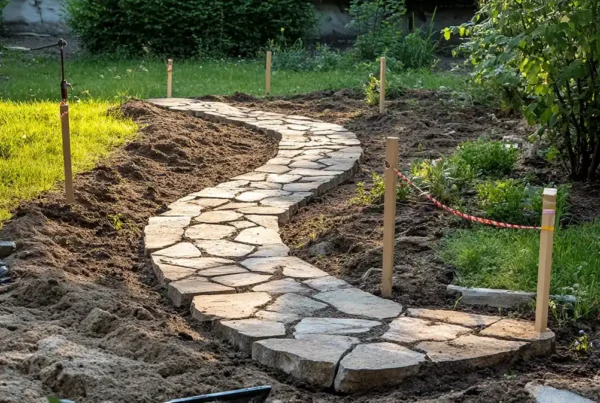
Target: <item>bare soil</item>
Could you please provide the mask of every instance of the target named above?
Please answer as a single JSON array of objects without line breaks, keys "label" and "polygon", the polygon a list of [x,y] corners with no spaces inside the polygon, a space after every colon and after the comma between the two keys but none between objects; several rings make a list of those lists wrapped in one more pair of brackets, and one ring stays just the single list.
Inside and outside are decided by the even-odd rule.
[{"label": "bare soil", "polygon": [[[145,263],[142,247],[142,230],[148,219],[164,210],[166,205],[178,198],[257,167],[276,153],[276,145],[269,139],[234,126],[213,124],[181,114],[163,111],[138,101],[124,105],[123,111],[144,126],[139,136],[96,168],[76,177],[76,205],[64,206],[61,192],[50,192],[39,199],[22,205],[0,232],[0,239],[15,239],[19,250],[7,260],[14,267],[14,282],[0,287],[0,402],[39,402],[42,396],[54,395],[82,402],[158,402],[187,396],[266,384],[273,385],[272,399],[284,402],[397,402],[401,401],[470,402],[532,402],[523,388],[528,380],[540,379],[600,401],[599,359],[597,350],[592,356],[578,356],[567,349],[574,330],[566,329],[559,334],[559,350],[552,358],[468,374],[446,374],[433,378],[417,377],[397,389],[346,397],[308,388],[282,373],[262,368],[244,354],[219,341],[209,330],[191,321],[187,309],[175,310]],[[347,204],[356,193],[356,181],[370,182],[370,171],[383,172],[384,136],[397,135],[401,140],[401,160],[407,164],[411,158],[435,156],[448,152],[461,141],[485,133],[497,136],[528,132],[520,120],[478,107],[456,105],[450,97],[430,92],[412,92],[390,105],[390,112],[381,118],[350,91],[320,93],[286,100],[260,101],[243,95],[226,100],[261,109],[312,116],[344,125],[357,133],[365,149],[364,170],[351,180],[303,209],[284,230],[283,237],[298,255],[368,291],[377,292],[378,274],[361,279],[368,268],[380,266],[382,206],[364,208]],[[444,297],[443,286],[452,280],[452,272],[436,259],[433,247],[445,227],[457,224],[421,200],[399,205],[397,224],[398,241],[394,299],[411,306],[448,307],[452,303]],[[325,258],[315,259],[307,249],[322,240],[334,244],[333,252]]]}]

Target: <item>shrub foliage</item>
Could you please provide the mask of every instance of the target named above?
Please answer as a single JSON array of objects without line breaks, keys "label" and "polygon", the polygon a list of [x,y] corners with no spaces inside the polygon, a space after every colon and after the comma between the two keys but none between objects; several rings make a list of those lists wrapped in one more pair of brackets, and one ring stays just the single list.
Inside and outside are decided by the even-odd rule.
[{"label": "shrub foliage", "polygon": [[292,40],[308,38],[313,32],[316,22],[316,16],[312,4],[306,0],[98,0],[67,0],[66,5],[70,25],[79,36],[84,46],[91,52],[124,52],[131,55],[151,54],[186,57],[208,52],[214,55],[252,55],[285,27],[286,36]]},{"label": "shrub foliage", "polygon": [[480,83],[493,85],[500,89],[512,104],[521,107],[530,122],[541,124],[539,134],[548,137],[560,152],[574,179],[588,179],[596,176],[600,165],[600,35],[600,2],[596,0],[482,0],[480,9],[473,22],[459,27],[447,28],[444,34],[448,39],[453,31],[461,36],[470,35],[471,39],[464,46],[475,66],[475,78]]}]

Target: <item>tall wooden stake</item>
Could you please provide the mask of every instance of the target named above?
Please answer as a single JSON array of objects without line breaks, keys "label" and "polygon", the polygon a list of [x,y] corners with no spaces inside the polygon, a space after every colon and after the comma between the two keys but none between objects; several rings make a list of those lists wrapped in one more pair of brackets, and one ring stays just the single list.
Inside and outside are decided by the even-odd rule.
[{"label": "tall wooden stake", "polygon": [[72,169],[71,156],[70,136],[69,117],[69,105],[63,102],[60,106],[60,114],[62,134],[62,139],[64,163],[65,183],[66,204],[73,204],[74,200]]},{"label": "tall wooden stake", "polygon": [[172,97],[172,81],[173,63],[173,59],[168,59],[167,72],[167,97],[170,98]]},{"label": "tall wooden stake", "polygon": [[385,107],[386,85],[386,57],[381,57],[380,60],[380,114],[386,113],[385,112]]},{"label": "tall wooden stake", "polygon": [[554,231],[556,216],[556,203],[557,189],[549,188],[545,188],[543,195],[542,228],[541,232],[539,260],[536,305],[536,317],[535,328],[538,333],[544,333],[547,329],[550,288],[553,244]]},{"label": "tall wooden stake", "polygon": [[271,94],[271,80],[272,60],[272,52],[267,50],[266,55],[266,94],[267,96]]},{"label": "tall wooden stake", "polygon": [[398,137],[387,137],[386,142],[386,155],[385,184],[384,209],[384,228],[383,251],[383,261],[382,280],[381,295],[385,298],[390,298],[392,295],[392,289],[394,262],[395,230],[396,202],[397,176],[394,170],[398,168]]}]

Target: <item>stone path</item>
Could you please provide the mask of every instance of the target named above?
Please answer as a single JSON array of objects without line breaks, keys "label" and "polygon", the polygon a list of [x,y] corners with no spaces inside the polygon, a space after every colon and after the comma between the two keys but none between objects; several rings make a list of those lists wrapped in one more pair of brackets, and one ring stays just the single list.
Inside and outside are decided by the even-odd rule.
[{"label": "stone path", "polygon": [[397,385],[408,377],[429,372],[468,370],[499,365],[551,352],[554,347],[554,333],[548,331],[540,335],[533,330],[533,323],[453,311],[408,309],[395,302],[377,297],[354,287],[289,254],[289,249],[281,240],[278,231],[298,209],[313,197],[329,190],[352,176],[357,169],[362,150],[357,136],[340,126],[303,117],[237,108],[222,103],[173,98],[151,100],[155,105],[218,122],[234,124],[260,131],[280,141],[278,155],[252,172],[237,176],[212,188],[201,189],[171,204],[167,212],[150,219],[145,231],[145,248],[159,282],[167,286],[168,294],[175,306],[190,306],[192,317],[200,321],[211,321],[216,334],[247,353],[263,365],[278,369],[312,385],[347,393]]}]

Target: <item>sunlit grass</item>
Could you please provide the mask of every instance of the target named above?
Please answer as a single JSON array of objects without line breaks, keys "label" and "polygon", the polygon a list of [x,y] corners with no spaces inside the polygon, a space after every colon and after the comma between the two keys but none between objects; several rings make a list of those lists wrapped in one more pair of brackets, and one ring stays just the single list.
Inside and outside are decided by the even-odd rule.
[{"label": "sunlit grass", "polygon": [[[456,268],[456,284],[469,287],[480,287],[526,291],[536,291],[539,255],[539,235],[537,231],[500,230],[489,228],[483,228],[474,230],[459,230],[449,235],[443,244],[441,255],[445,262]],[[585,316],[600,312],[600,220],[599,222],[563,228],[556,232],[554,241],[551,289],[552,294],[565,294],[576,295],[580,301],[577,307],[579,316]]]},{"label": "sunlit grass", "polygon": [[[43,192],[54,188],[58,182],[64,180],[62,142],[58,104],[51,102],[20,103],[3,100],[0,104],[0,221],[8,219],[12,208],[20,201],[33,198]],[[112,106],[109,102],[84,101],[70,104],[71,148],[74,172],[81,172],[91,168],[101,158],[107,155],[109,151],[133,136],[137,129],[136,124],[130,120],[122,118],[116,109],[109,113]]]}]

